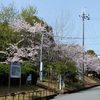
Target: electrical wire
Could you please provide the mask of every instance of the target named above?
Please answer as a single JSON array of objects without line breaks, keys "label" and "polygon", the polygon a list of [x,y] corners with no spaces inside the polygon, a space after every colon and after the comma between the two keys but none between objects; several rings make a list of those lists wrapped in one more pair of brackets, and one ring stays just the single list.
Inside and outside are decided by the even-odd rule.
[{"label": "electrical wire", "polygon": [[[96,52],[98,51],[96,50],[95,49],[95,48],[98,49],[99,52],[100,50],[99,46],[100,44],[100,40],[99,36],[98,36],[96,31],[95,30],[94,25],[93,27],[92,21],[90,21],[91,27],[88,23],[86,24],[88,29],[89,30],[88,35],[91,41],[91,44],[86,44],[87,46],[90,45],[93,47],[94,47],[94,51]],[[95,33],[95,34],[94,35],[94,33]]]}]

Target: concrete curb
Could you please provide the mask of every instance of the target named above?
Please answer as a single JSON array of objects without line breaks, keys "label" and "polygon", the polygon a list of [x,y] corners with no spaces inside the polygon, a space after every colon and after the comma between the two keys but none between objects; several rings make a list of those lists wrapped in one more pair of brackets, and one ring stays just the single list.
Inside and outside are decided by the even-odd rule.
[{"label": "concrete curb", "polygon": [[61,94],[73,93],[85,90],[95,87],[100,86],[100,85],[92,85],[94,86],[85,87],[78,89],[74,90],[70,90],[66,92],[65,92]]},{"label": "concrete curb", "polygon": [[52,99],[59,94],[52,94],[54,95],[44,96],[46,97],[41,97],[33,99],[34,100],[48,100]]}]

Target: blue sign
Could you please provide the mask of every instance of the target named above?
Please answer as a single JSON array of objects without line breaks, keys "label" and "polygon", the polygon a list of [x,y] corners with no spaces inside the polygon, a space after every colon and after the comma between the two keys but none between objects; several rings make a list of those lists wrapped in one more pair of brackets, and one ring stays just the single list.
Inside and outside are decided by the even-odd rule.
[{"label": "blue sign", "polygon": [[13,62],[11,63],[10,72],[10,77],[13,78],[21,78],[21,68],[20,63]]}]

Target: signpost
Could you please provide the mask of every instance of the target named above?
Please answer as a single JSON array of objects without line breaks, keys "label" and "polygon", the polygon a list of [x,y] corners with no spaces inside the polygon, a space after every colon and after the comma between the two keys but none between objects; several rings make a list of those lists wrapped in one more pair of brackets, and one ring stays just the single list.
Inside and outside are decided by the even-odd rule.
[{"label": "signpost", "polygon": [[20,63],[14,63],[16,62],[10,64],[12,65],[9,67],[11,67],[10,70],[10,77],[13,78],[21,78],[21,70]]},{"label": "signpost", "polygon": [[20,63],[16,62],[11,62],[9,73],[9,85],[8,83],[9,87],[8,85],[8,91],[10,91],[10,78],[19,78],[20,79],[19,84],[20,90],[21,88],[21,68]]}]

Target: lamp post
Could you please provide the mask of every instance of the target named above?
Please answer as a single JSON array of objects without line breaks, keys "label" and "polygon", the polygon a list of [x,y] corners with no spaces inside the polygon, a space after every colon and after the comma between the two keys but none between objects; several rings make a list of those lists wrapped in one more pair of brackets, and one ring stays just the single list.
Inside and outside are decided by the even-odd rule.
[{"label": "lamp post", "polygon": [[82,18],[82,41],[83,53],[83,58],[82,71],[82,77],[83,87],[84,85],[84,21],[85,19],[90,20],[89,16],[90,15],[86,13],[85,10],[85,9],[81,12],[83,13],[78,16]]}]

